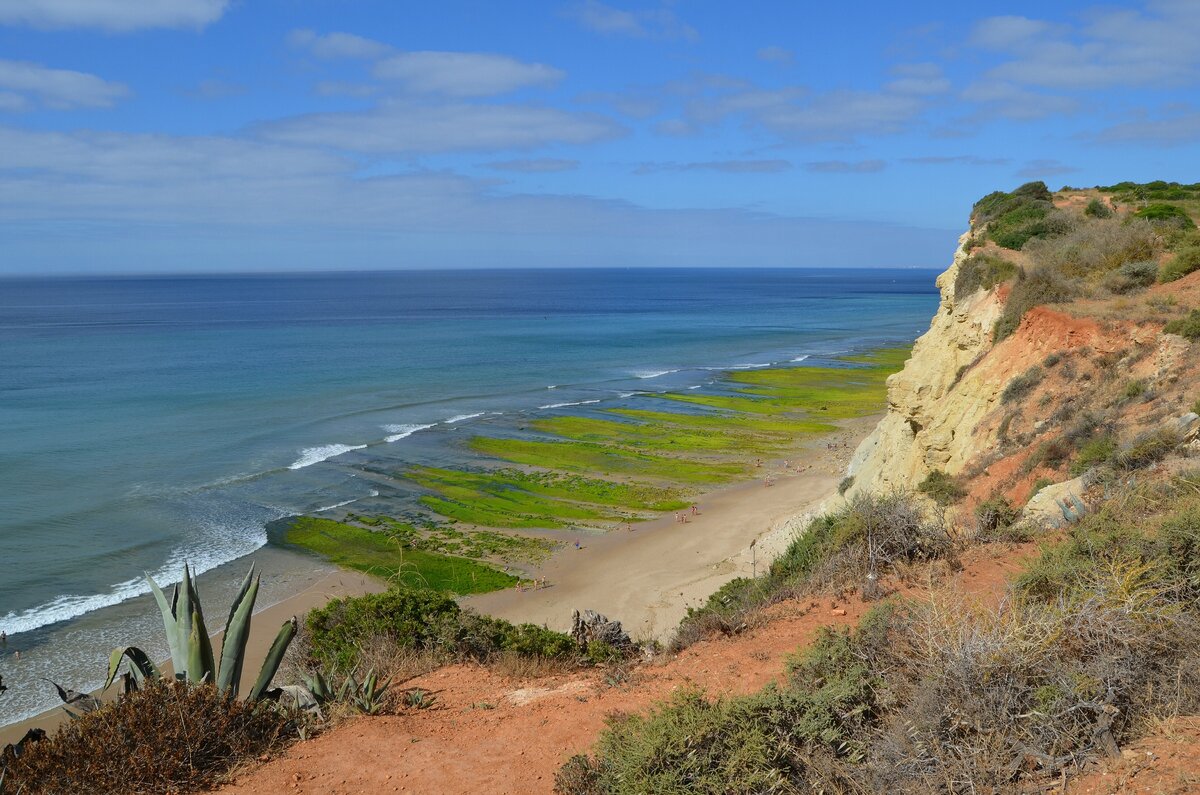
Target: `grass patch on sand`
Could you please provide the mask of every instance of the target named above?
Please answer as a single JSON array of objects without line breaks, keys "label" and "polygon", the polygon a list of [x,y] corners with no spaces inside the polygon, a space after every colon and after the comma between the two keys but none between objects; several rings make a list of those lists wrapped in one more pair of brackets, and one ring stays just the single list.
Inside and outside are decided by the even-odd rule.
[{"label": "grass patch on sand", "polygon": [[571,440],[611,444],[642,450],[667,452],[724,453],[768,452],[778,446],[744,431],[726,427],[699,428],[680,423],[650,424],[583,417],[564,416],[535,421],[532,425],[537,430]]},{"label": "grass patch on sand", "polygon": [[646,477],[664,481],[690,484],[711,483],[734,478],[748,471],[748,465],[735,463],[713,464],[635,452],[588,442],[566,441],[551,441],[474,437],[469,444],[475,451],[515,463],[551,469],[588,473],[621,474]]},{"label": "grass patch on sand", "polygon": [[354,569],[401,584],[460,594],[481,593],[506,588],[516,584],[519,579],[485,564],[469,559],[406,547],[403,536],[385,529],[375,531],[332,520],[309,517],[297,517],[290,522],[283,531],[281,540],[286,544],[317,553],[336,565]]}]

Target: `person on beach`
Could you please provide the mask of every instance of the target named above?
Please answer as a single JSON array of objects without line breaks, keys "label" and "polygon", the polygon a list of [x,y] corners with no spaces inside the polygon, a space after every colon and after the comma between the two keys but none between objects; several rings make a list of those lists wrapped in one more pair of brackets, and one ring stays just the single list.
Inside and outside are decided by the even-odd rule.
[{"label": "person on beach", "polygon": [[694,504],[691,507],[691,512],[693,516],[698,514],[699,512],[698,505]]},{"label": "person on beach", "polygon": [[582,548],[579,540],[575,540],[574,542],[574,546],[576,550],[578,550]]}]

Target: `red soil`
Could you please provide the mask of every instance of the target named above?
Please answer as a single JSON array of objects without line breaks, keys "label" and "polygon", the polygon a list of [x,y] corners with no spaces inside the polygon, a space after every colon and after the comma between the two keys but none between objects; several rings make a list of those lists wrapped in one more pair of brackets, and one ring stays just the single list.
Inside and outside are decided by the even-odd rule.
[{"label": "red soil", "polygon": [[1192,716],[1165,721],[1154,733],[1126,748],[1119,757],[1098,762],[1090,772],[1070,784],[1067,789],[1068,795],[1106,795],[1118,793],[1154,793],[1158,795],[1183,795],[1200,792],[1200,717]]},{"label": "red soil", "polygon": [[[763,623],[738,636],[699,642],[665,663],[637,666],[623,683],[606,682],[603,670],[515,682],[481,666],[459,665],[447,667],[404,683],[405,688],[420,687],[436,696],[431,708],[406,709],[395,715],[354,719],[310,741],[298,743],[278,758],[248,772],[219,792],[261,795],[288,792],[315,793],[552,793],[554,773],[569,756],[589,751],[610,713],[641,711],[681,688],[701,686],[709,695],[750,693],[781,677],[786,657],[811,641],[821,627],[854,625],[871,606],[854,597],[841,601],[824,598],[785,602],[768,610]],[[963,569],[943,583],[969,596],[996,597],[1033,545],[1015,547],[990,546],[970,550],[962,559]]]}]

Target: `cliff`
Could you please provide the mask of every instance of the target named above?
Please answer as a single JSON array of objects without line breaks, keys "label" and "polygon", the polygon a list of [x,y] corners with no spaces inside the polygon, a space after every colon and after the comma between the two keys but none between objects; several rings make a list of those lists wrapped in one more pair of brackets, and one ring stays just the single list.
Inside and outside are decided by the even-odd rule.
[{"label": "cliff", "polygon": [[971,431],[998,399],[1000,386],[977,377],[970,368],[991,348],[992,329],[1003,307],[997,290],[976,292],[962,300],[956,300],[954,287],[961,265],[969,255],[966,245],[971,234],[962,235],[952,263],[937,279],[942,301],[928,331],[916,341],[911,357],[902,371],[888,378],[888,413],[857,449],[846,472],[855,479],[846,496],[896,488],[914,488],[933,468],[953,472],[960,470],[977,448]]}]

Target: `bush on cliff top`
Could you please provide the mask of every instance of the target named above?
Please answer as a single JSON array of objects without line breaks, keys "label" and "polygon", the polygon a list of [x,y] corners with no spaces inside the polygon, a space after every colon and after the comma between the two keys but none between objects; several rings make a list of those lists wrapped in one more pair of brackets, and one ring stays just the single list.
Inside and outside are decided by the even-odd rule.
[{"label": "bush on cliff top", "polygon": [[28,745],[20,757],[8,760],[6,791],[26,795],[160,793],[190,792],[216,784],[233,767],[275,747],[296,733],[292,718],[273,704],[225,698],[213,685],[192,685],[171,681],[149,681],[141,690],[65,724],[48,739]]},{"label": "bush on cliff top", "polygon": [[974,254],[963,261],[960,265],[955,279],[954,296],[956,300],[961,300],[979,290],[991,288],[1016,276],[1019,271],[1016,265],[998,257],[982,254]]},{"label": "bush on cliff top", "polygon": [[1075,286],[1055,273],[1044,271],[1038,271],[1026,277],[1018,279],[1011,290],[1003,311],[994,328],[993,333],[994,340],[998,342],[1016,331],[1024,314],[1033,307],[1046,304],[1065,303],[1070,301],[1078,295]]},{"label": "bush on cliff top", "polygon": [[332,670],[351,671],[358,667],[365,649],[374,644],[384,643],[399,649],[445,654],[448,659],[468,659],[484,661],[501,652],[565,660],[582,658],[584,653],[570,636],[530,624],[515,625],[505,620],[481,615],[461,607],[449,596],[429,590],[396,587],[383,593],[334,600],[324,607],[311,611],[306,621],[309,664]]}]

